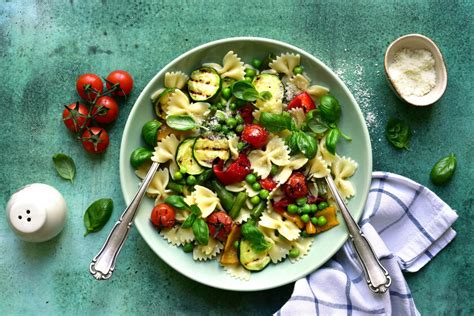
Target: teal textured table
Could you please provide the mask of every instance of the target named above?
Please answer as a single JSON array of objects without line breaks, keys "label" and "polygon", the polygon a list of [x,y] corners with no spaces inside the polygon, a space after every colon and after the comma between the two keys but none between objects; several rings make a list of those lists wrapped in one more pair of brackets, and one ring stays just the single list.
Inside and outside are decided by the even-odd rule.
[{"label": "teal textured table", "polygon": [[[213,289],[187,279],[162,262],[134,230],[121,254],[113,279],[105,282],[94,281],[87,271],[91,259],[99,249],[113,224],[112,219],[102,232],[83,237],[82,213],[92,201],[104,197],[113,198],[115,205],[113,217],[117,217],[125,207],[120,190],[118,167],[120,141],[127,116],[140,91],[159,69],[183,52],[212,40],[234,36],[260,36],[284,41],[308,51],[332,68],[346,83],[358,102],[366,118],[373,147],[374,169],[394,172],[410,177],[436,192],[459,213],[460,217],[454,227],[458,234],[455,240],[421,271],[406,276],[418,308],[422,314],[474,314],[472,295],[474,291],[471,214],[473,201],[473,144],[472,139],[474,86],[472,53],[473,39],[473,1],[356,1],[352,2],[270,1],[78,1],[0,1],[0,8],[1,129],[0,146],[0,201],[3,206],[15,190],[28,183],[41,182],[51,184],[62,192],[69,206],[69,216],[64,231],[50,242],[31,244],[19,241],[10,230],[4,216],[0,221],[0,314],[162,314],[166,312],[216,314],[268,314],[277,310],[291,295],[292,285],[255,293],[238,293]],[[93,72],[104,76],[114,69],[126,69],[135,76],[135,89],[130,98],[122,104],[119,120],[109,127],[111,144],[103,156],[89,156],[63,126],[60,117],[63,106],[76,100],[75,79],[80,73]],[[447,91],[441,101],[428,108],[414,108],[399,102],[387,85],[383,70],[383,54],[388,44],[400,35],[417,32],[432,37],[445,55],[449,78]],[[384,136],[384,128],[388,118],[394,116],[407,120],[415,132],[409,151],[397,151],[388,144]],[[450,184],[437,188],[429,180],[429,172],[435,161],[451,152],[457,153],[458,169]],[[79,174],[72,185],[56,176],[51,158],[58,151],[74,157]]]}]

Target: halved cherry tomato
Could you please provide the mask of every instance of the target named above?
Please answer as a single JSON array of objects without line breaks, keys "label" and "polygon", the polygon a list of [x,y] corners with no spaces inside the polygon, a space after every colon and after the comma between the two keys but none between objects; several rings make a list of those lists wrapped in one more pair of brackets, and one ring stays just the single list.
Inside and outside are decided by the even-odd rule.
[{"label": "halved cherry tomato", "polygon": [[170,228],[174,226],[175,222],[175,212],[173,208],[167,204],[165,203],[161,203],[156,205],[153,209],[151,213],[150,219],[152,223],[155,227],[159,229],[164,228]]},{"label": "halved cherry tomato", "polygon": [[91,127],[86,129],[82,135],[82,144],[85,150],[91,153],[100,153],[104,152],[107,148],[109,144],[109,137],[107,133],[104,128],[98,127]]},{"label": "halved cherry tomato", "polygon": [[233,223],[231,217],[222,211],[218,211],[220,212],[215,212],[208,216],[206,220],[209,228],[209,235],[223,242],[227,239],[228,236],[232,229]]},{"label": "halved cherry tomato", "polygon": [[264,179],[259,180],[259,182],[262,188],[267,190],[270,191],[271,191],[277,187],[277,184],[270,176]]},{"label": "halved cherry tomato", "polygon": [[249,160],[244,153],[240,153],[237,159],[234,161],[224,170],[224,162],[220,159],[217,164],[213,166],[213,171],[218,180],[223,184],[228,185],[239,182],[243,181],[250,172],[250,167],[251,165]]},{"label": "halved cherry tomato", "polygon": [[278,213],[282,214],[282,213],[286,212],[288,205],[291,204],[291,201],[288,199],[285,198],[273,203],[272,205],[274,210]]},{"label": "halved cherry tomato", "polygon": [[76,82],[76,89],[78,93],[81,98],[88,101],[92,101],[96,98],[97,94],[103,92],[103,83],[100,77],[94,74],[88,73],[80,75]]},{"label": "halved cherry tomato", "polygon": [[133,87],[134,82],[132,76],[127,72],[123,70],[115,70],[108,75],[106,79],[106,86],[109,90],[116,85],[116,90],[112,94],[119,96],[125,96],[129,95]]},{"label": "halved cherry tomato", "polygon": [[304,93],[299,94],[292,99],[288,105],[287,109],[289,110],[295,108],[302,108],[305,113],[307,113],[311,110],[315,109],[316,108],[315,104],[311,98],[311,96],[306,92],[302,92]]},{"label": "halved cherry tomato", "polygon": [[117,102],[112,97],[108,96],[103,96],[98,98],[94,107],[92,111],[92,114],[97,122],[107,124],[112,122],[116,120],[119,114],[119,107]]},{"label": "halved cherry tomato", "polygon": [[89,111],[86,106],[78,102],[65,106],[65,109],[62,115],[63,121],[66,127],[70,130],[76,133],[80,131],[84,127],[88,125],[90,121],[87,119]]},{"label": "halved cherry tomato", "polygon": [[267,144],[268,140],[268,133],[265,128],[259,125],[255,124],[250,124],[245,126],[241,136],[242,140],[243,140],[248,143],[254,148],[261,148]]},{"label": "halved cherry tomato", "polygon": [[308,194],[308,187],[307,189],[306,179],[304,174],[299,172],[294,172],[287,181],[284,185],[283,188],[287,196],[291,198],[295,199],[307,196]]}]

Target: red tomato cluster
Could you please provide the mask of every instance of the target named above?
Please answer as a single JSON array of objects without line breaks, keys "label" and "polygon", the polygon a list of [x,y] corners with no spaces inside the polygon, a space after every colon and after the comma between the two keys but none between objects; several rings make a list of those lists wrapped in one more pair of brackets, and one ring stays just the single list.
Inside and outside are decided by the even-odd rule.
[{"label": "red tomato cluster", "polygon": [[83,146],[86,151],[92,153],[101,153],[105,151],[109,144],[109,137],[107,132],[104,128],[97,126],[92,126],[94,123],[107,124],[114,122],[118,117],[119,113],[119,108],[118,103],[113,96],[120,97],[128,96],[133,88],[133,78],[128,72],[121,70],[115,70],[109,74],[105,80],[106,86],[105,91],[103,81],[99,76],[89,73],[79,76],[76,82],[76,88],[77,92],[84,102],[82,103],[78,102],[65,106],[62,116],[63,121],[66,127],[77,135]]}]

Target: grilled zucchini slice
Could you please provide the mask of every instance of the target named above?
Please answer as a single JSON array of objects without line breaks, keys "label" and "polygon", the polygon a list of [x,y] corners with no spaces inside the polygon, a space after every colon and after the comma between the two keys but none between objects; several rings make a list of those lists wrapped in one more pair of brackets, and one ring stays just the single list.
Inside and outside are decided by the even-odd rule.
[{"label": "grilled zucchini slice", "polygon": [[267,91],[271,93],[271,98],[268,100],[261,99],[257,99],[255,106],[259,109],[263,111],[278,114],[282,112],[282,102],[284,94],[284,87],[281,81],[278,76],[271,74],[260,74],[253,79],[253,84],[256,90],[260,93]]},{"label": "grilled zucchini slice", "polygon": [[194,144],[193,151],[194,158],[201,167],[211,168],[215,159],[219,158],[225,161],[229,159],[230,156],[229,149],[228,139],[224,138],[214,138],[200,137],[202,138],[197,138]]},{"label": "grilled zucchini slice", "polygon": [[162,109],[163,105],[167,105],[170,95],[176,90],[173,88],[164,88],[166,89],[162,89],[158,90],[152,94],[151,99],[154,109],[154,111],[157,116],[157,117],[166,118],[166,115]]},{"label": "grilled zucchini slice", "polygon": [[186,169],[188,174],[193,175],[198,175],[204,172],[205,169],[202,168],[193,157],[193,147],[196,140],[195,138],[187,138],[178,145],[176,156],[176,162],[180,168],[183,167]]},{"label": "grilled zucchini slice", "polygon": [[241,240],[240,245],[240,262],[245,269],[252,271],[261,271],[270,263],[271,259],[269,256],[267,251],[260,252],[256,252],[256,251],[252,249],[250,242],[247,240]]},{"label": "grilled zucchini slice", "polygon": [[192,100],[197,101],[205,101],[210,99],[215,96],[219,92],[221,84],[221,79],[219,75],[215,69],[208,67],[202,67],[193,71],[191,74],[187,84],[189,94]]}]

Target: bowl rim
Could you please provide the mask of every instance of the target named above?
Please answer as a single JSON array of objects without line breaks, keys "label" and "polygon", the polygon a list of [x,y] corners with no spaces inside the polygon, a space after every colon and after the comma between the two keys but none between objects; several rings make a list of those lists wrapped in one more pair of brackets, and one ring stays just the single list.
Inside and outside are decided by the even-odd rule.
[{"label": "bowl rim", "polygon": [[[390,86],[397,96],[403,101],[411,105],[419,107],[428,106],[433,104],[440,100],[446,91],[448,79],[446,64],[442,53],[437,44],[430,38],[424,35],[417,33],[411,33],[399,37],[390,43],[385,52],[384,57],[384,70],[385,74]],[[441,63],[438,67],[440,67],[442,75],[446,80],[442,80],[442,84],[441,89],[437,97],[430,102],[410,102],[399,93],[388,71],[388,64],[389,62],[388,57],[389,53],[397,43],[398,43],[410,38],[413,38],[430,43],[433,49],[429,49],[431,53],[440,57]]]},{"label": "bowl rim", "polygon": [[[369,191],[371,180],[371,174],[373,166],[372,148],[368,129],[365,123],[364,116],[358,104],[353,95],[341,79],[324,63],[306,51],[290,44],[281,41],[259,37],[245,37],[235,37],[225,38],[209,42],[195,47],[183,53],[164,65],[162,69],[151,79],[143,89],[134,104],[128,116],[132,117],[139,107],[135,105],[141,104],[146,96],[148,91],[156,80],[163,75],[170,64],[174,64],[188,57],[198,51],[225,43],[244,41],[251,41],[267,43],[285,47],[305,56],[305,58],[309,58],[312,62],[316,63],[331,75],[332,75],[341,89],[347,96],[351,103],[355,105],[355,110],[360,119],[363,123],[363,127],[361,132],[367,141],[367,161],[362,162],[367,166],[368,176],[363,178],[360,193],[365,195],[361,197],[361,205],[365,206]],[[271,283],[273,284],[260,284],[251,288],[242,287],[237,289],[226,287],[225,284],[212,284],[206,283],[199,279],[196,275],[186,273],[174,265],[170,259],[160,256],[144,237],[139,227],[134,219],[134,223],[138,230],[140,235],[155,254],[169,266],[185,276],[185,277],[197,282],[214,288],[233,291],[244,292],[260,291],[279,287],[293,282],[316,270],[331,258],[336,252],[340,250],[349,237],[347,230],[343,238],[339,238],[336,242],[337,246],[331,251],[326,252],[321,258],[321,264],[312,268],[312,270],[298,277]],[[120,162],[119,167],[122,194],[125,202],[127,205],[131,202],[127,196],[125,184],[126,180],[126,175],[125,164]],[[122,137],[119,157],[125,157],[126,151],[124,144],[132,126],[128,117]],[[353,214],[356,221],[360,219],[363,213],[363,206],[358,214]]]}]

